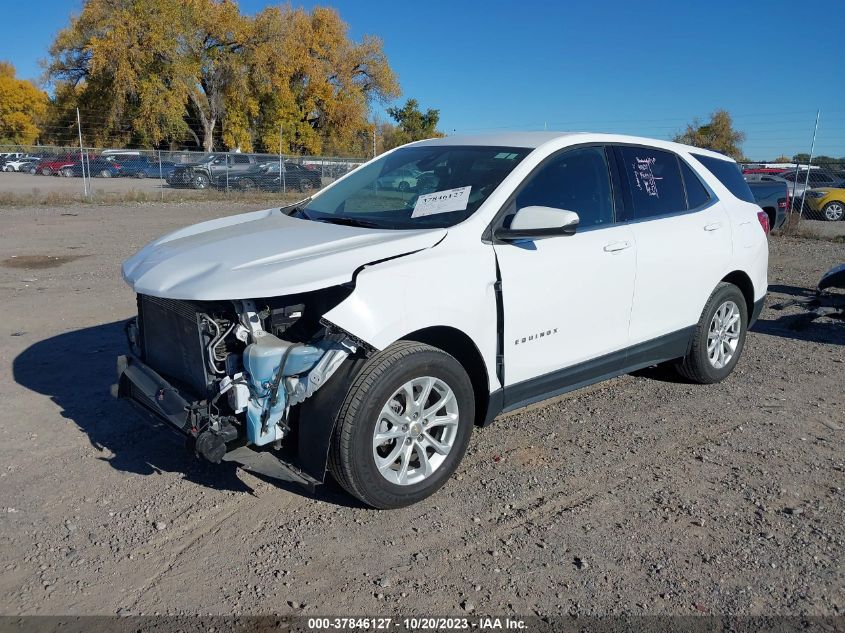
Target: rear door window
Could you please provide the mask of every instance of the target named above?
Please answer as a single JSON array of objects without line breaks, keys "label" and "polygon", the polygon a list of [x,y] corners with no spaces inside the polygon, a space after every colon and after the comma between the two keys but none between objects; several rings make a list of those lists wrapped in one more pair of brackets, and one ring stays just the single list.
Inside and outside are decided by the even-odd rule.
[{"label": "rear door window", "polygon": [[735,196],[741,200],[753,203],[756,202],[747,183],[743,178],[738,166],[734,161],[720,159],[695,153],[691,154],[701,163]]},{"label": "rear door window", "polygon": [[640,220],[663,215],[685,212],[688,208],[685,191],[678,158],[674,153],[649,147],[621,146],[617,148],[622,176],[627,185],[628,199],[627,220]]}]

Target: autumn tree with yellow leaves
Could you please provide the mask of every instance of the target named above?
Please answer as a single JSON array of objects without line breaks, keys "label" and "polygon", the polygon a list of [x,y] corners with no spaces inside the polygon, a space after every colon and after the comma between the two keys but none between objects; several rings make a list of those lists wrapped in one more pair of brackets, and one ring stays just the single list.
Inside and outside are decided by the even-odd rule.
[{"label": "autumn tree with yellow leaves", "polygon": [[26,80],[17,79],[14,67],[6,62],[0,62],[0,144],[31,144],[35,142],[39,135],[38,121],[45,113],[47,106],[47,95],[31,82]]},{"label": "autumn tree with yellow leaves", "polygon": [[55,87],[50,130],[71,130],[71,116],[78,106],[92,124],[86,132],[91,141],[100,145],[124,143],[146,146],[193,144],[207,151],[222,148],[250,151],[278,151],[280,138],[284,152],[309,153],[355,151],[368,136],[367,116],[374,102],[385,103],[401,94],[379,39],[365,36],[361,42],[350,41],[347,26],[334,9],[316,8],[311,12],[286,6],[266,8],[253,17],[242,15],[232,0],[87,0],[80,14],[59,34],[50,50],[51,58],[47,73]]}]

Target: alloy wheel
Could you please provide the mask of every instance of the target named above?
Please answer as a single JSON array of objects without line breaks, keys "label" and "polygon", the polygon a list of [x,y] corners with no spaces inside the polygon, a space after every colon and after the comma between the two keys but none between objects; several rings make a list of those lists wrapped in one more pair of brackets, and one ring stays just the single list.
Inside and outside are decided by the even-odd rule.
[{"label": "alloy wheel", "polygon": [[824,216],[827,221],[840,221],[845,215],[845,206],[842,202],[835,201],[827,204],[824,208]]},{"label": "alloy wheel", "polygon": [[730,362],[736,352],[742,327],[741,314],[737,304],[732,301],[726,301],[719,306],[710,322],[707,339],[707,352],[709,361],[714,368],[722,369]]},{"label": "alloy wheel", "polygon": [[431,476],[445,461],[456,441],[459,421],[458,403],[453,391],[443,380],[428,376],[411,379],[394,392],[382,409],[374,428],[372,450],[376,467],[383,477],[392,483],[405,486],[419,483]]}]

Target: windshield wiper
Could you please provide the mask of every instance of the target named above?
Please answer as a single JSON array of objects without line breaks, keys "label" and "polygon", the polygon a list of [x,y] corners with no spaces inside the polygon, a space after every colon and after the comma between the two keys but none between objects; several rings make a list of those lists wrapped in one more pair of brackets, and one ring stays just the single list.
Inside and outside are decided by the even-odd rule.
[{"label": "windshield wiper", "polygon": [[386,228],[382,225],[371,221],[341,216],[331,216],[333,217],[324,216],[319,218],[313,218],[317,221],[334,224],[367,228]]}]

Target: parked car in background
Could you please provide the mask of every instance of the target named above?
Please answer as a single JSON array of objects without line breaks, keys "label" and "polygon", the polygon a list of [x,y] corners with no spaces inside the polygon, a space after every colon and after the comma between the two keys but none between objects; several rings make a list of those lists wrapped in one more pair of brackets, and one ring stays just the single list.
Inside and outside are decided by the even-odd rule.
[{"label": "parked car in background", "polygon": [[227,173],[231,176],[240,174],[256,166],[260,163],[255,156],[244,154],[211,154],[196,163],[178,164],[166,179],[167,183],[174,187],[187,187],[195,189],[204,189],[216,182],[218,177]]},{"label": "parked car in background", "polygon": [[271,162],[260,164],[242,172],[219,175],[214,182],[214,186],[219,189],[230,188],[244,190],[248,190],[256,188],[273,191],[296,190],[303,192],[308,192],[322,187],[320,172],[295,163],[287,161],[284,165],[284,178],[281,177],[278,162]]},{"label": "parked car in background", "polygon": [[20,171],[28,171],[28,169],[23,169],[24,166],[28,166],[41,160],[40,157],[24,156],[23,157],[15,158],[8,160],[3,164],[3,171],[7,172]]},{"label": "parked car in background", "polygon": [[401,191],[410,191],[416,189],[419,176],[424,172],[410,169],[402,169],[383,176],[377,179],[376,186],[381,189],[391,189]]},{"label": "parked car in background", "polygon": [[801,200],[804,196],[805,192],[813,188],[826,187],[831,187],[838,183],[841,178],[837,178],[825,171],[820,169],[813,169],[805,170],[790,170],[776,176],[783,179],[788,183],[790,197],[792,201],[793,206],[800,206]]},{"label": "parked car in background", "polygon": [[47,176],[54,175],[58,175],[63,168],[70,167],[80,161],[80,153],[74,154],[66,154],[53,157],[46,157],[38,164],[38,173]]},{"label": "parked car in background", "polygon": [[86,162],[83,167],[83,162],[77,162],[70,166],[64,167],[61,172],[63,176],[81,177],[83,173],[87,176],[107,178],[113,177],[117,177],[121,175],[121,165],[117,163],[100,158],[96,158]]},{"label": "parked car in background", "polygon": [[756,202],[766,213],[769,219],[769,224],[772,230],[779,229],[785,223],[789,209],[789,197],[787,183],[782,179],[778,181],[766,181],[748,182],[749,187]]},{"label": "parked car in background", "polygon": [[775,175],[783,173],[789,170],[786,168],[768,168],[764,167],[762,168],[747,168],[742,170],[743,175],[754,174],[768,174]]},{"label": "parked car in background", "polygon": [[[148,156],[125,156],[120,158],[121,170],[121,175],[125,177],[146,178],[166,178],[173,173],[176,167],[176,163],[169,161],[150,160]],[[110,156],[108,160],[113,160]]]},{"label": "parked car in background", "polygon": [[[767,286],[768,222],[733,160],[714,152],[664,141],[609,134],[521,133],[429,139],[381,155],[332,185],[297,204],[219,218],[178,230],[152,242],[122,264],[122,276],[137,296],[138,317],[126,325],[128,352],[118,358],[114,395],[131,400],[190,439],[197,454],[214,463],[261,464],[261,473],[314,487],[330,473],[351,495],[376,508],[397,508],[421,501],[452,479],[476,426],[491,423],[497,416],[586,385],[667,361],[692,383],[717,383],[732,373],[743,351],[747,332],[763,309]],[[429,195],[402,195],[376,187],[377,179],[404,168],[429,173],[434,191]],[[725,399],[726,412],[741,409]]]},{"label": "parked car in background", "polygon": [[829,187],[810,189],[805,196],[805,204],[809,212],[820,215],[822,219],[829,221],[839,221],[845,219],[845,179]]}]

